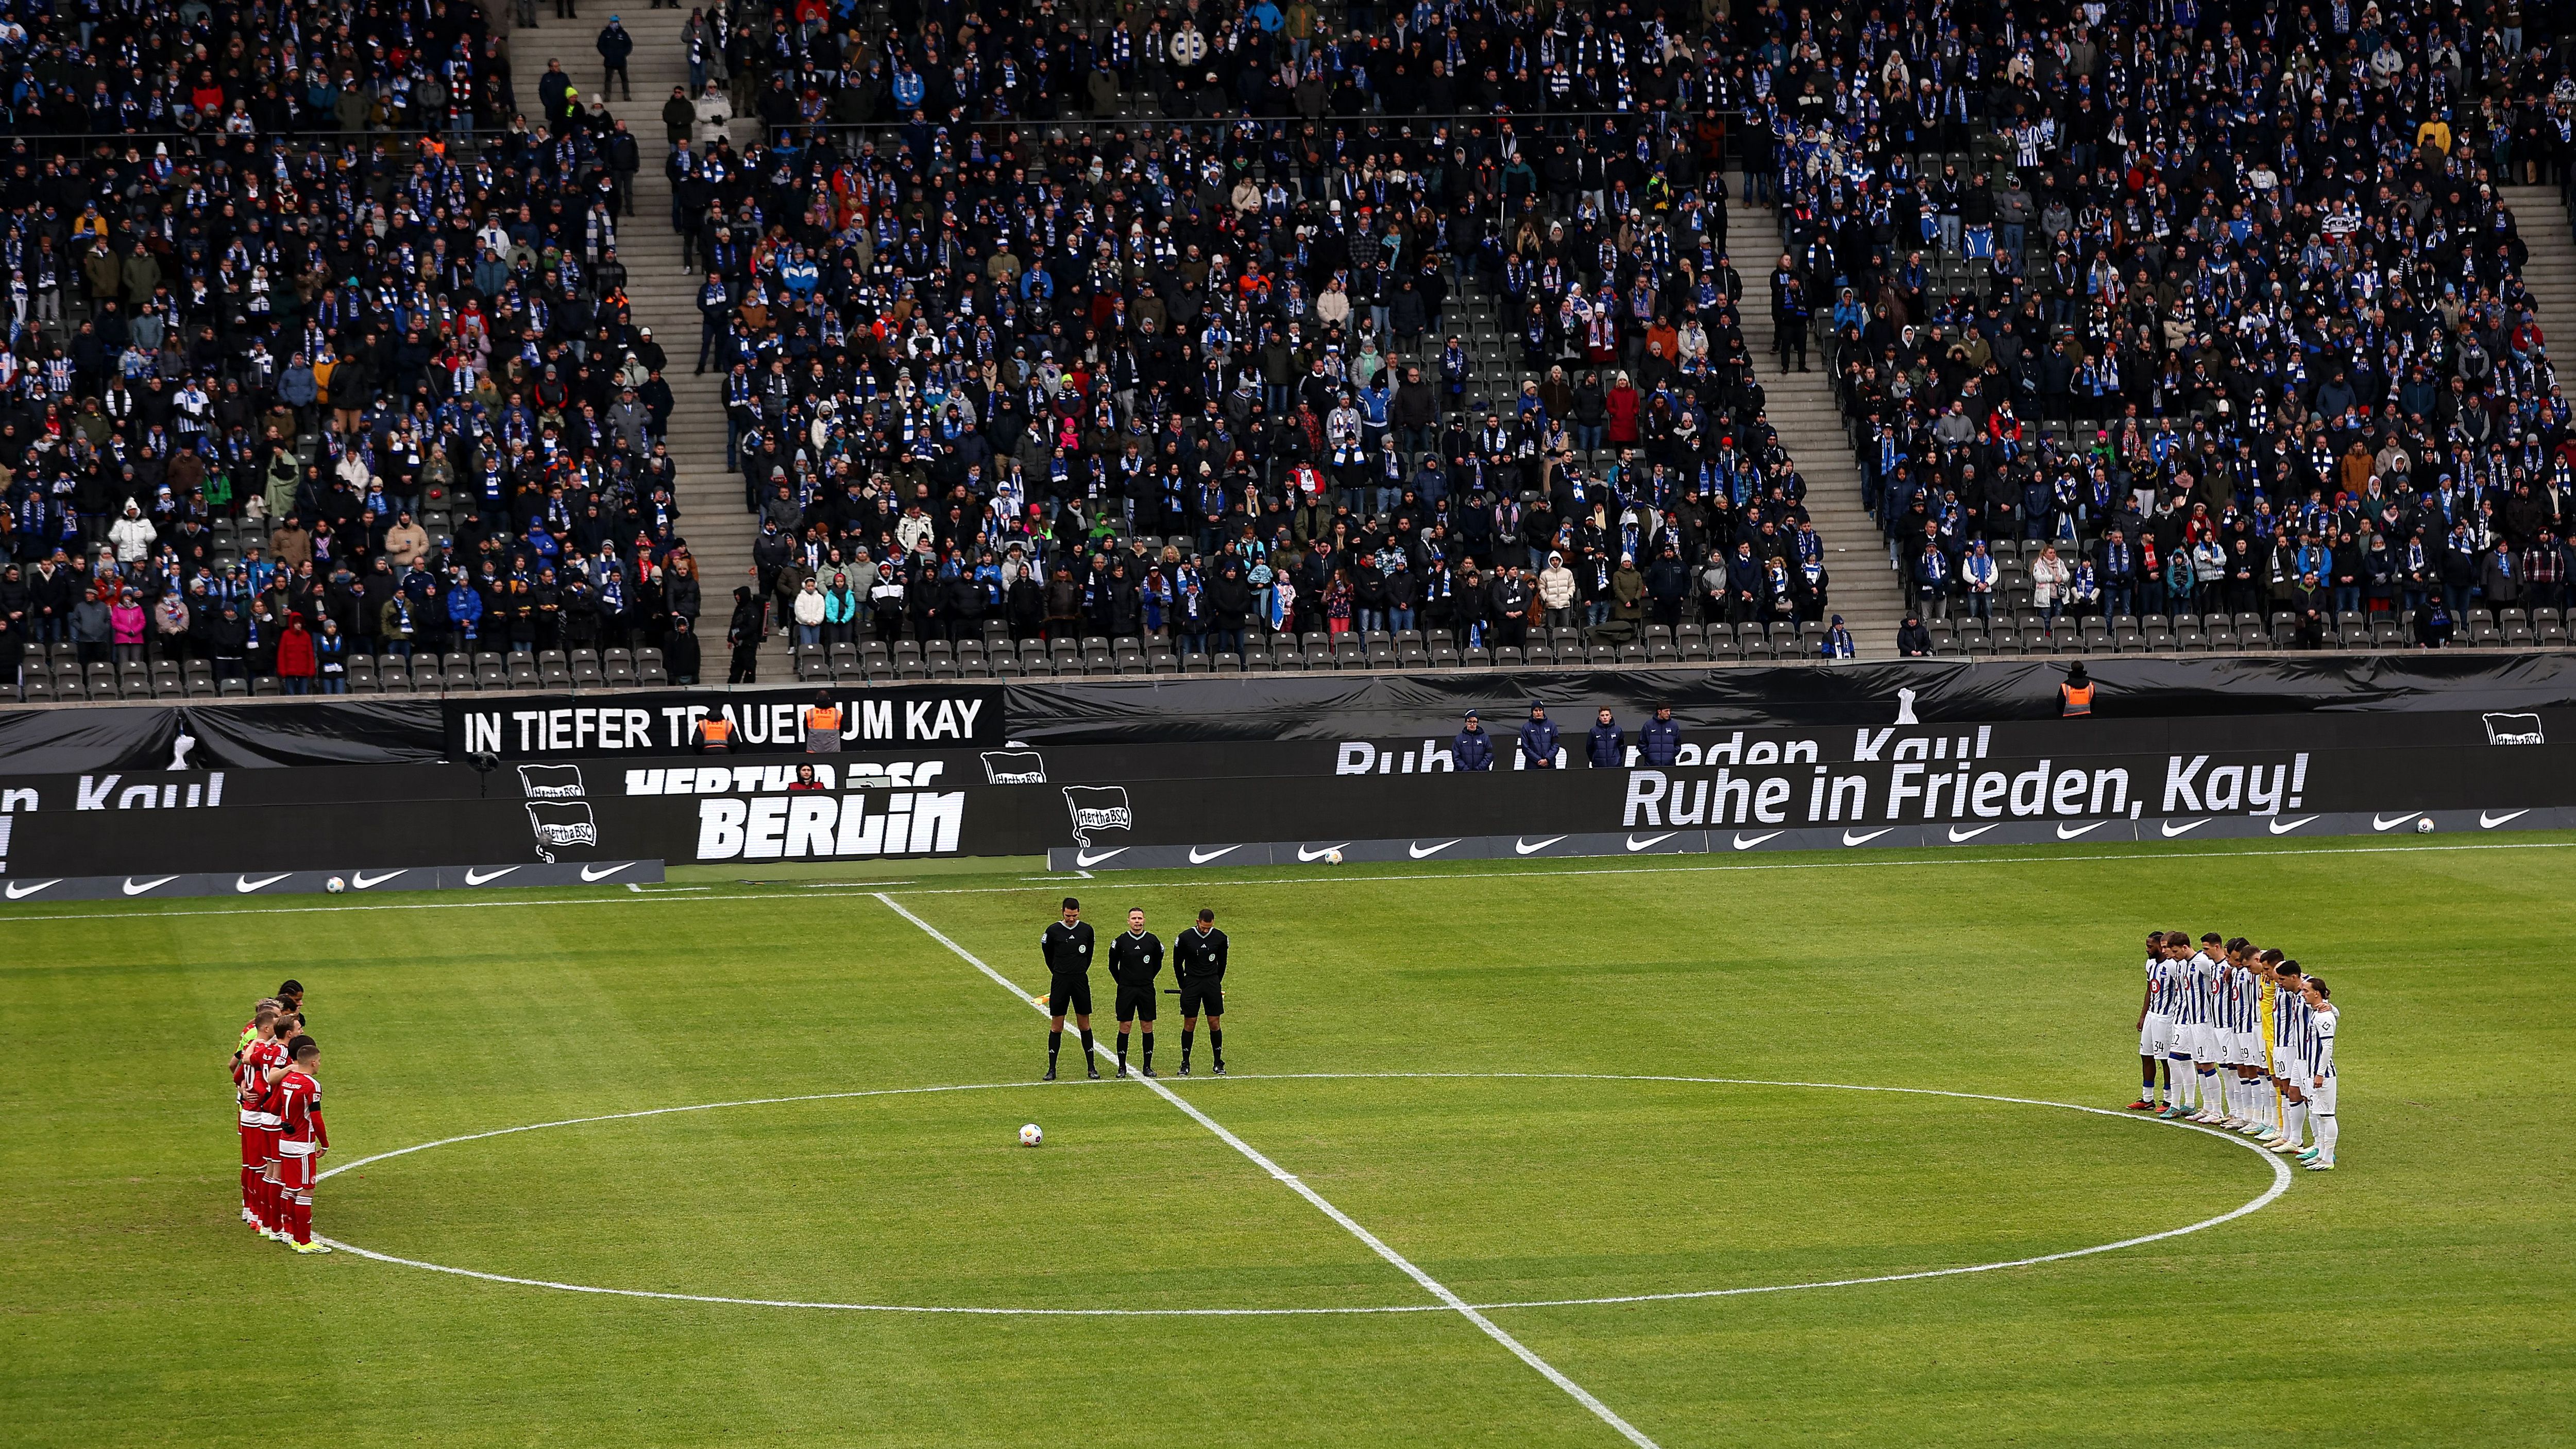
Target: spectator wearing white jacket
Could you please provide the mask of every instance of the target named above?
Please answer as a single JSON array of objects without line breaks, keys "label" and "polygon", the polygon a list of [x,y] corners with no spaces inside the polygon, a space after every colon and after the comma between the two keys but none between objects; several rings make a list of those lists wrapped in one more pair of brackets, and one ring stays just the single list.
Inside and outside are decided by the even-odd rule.
[{"label": "spectator wearing white jacket", "polygon": [[814,576],[808,575],[793,603],[793,616],[797,632],[797,643],[800,647],[820,645],[827,611],[827,600]]},{"label": "spectator wearing white jacket", "polygon": [[727,127],[734,114],[730,100],[716,82],[710,80],[695,101],[696,143],[701,148],[709,147],[719,139],[728,137]]},{"label": "spectator wearing white jacket", "polygon": [[1573,627],[1573,606],[1577,590],[1577,580],[1572,571],[1566,566],[1561,553],[1553,551],[1548,555],[1546,567],[1538,575],[1538,590],[1551,629]]},{"label": "spectator wearing white jacket", "polygon": [[2056,546],[2052,543],[2044,547],[2040,555],[2030,566],[2035,606],[2053,621],[2064,605],[2071,572],[2068,565],[2057,553]]},{"label": "spectator wearing white jacket", "polygon": [[158,532],[149,520],[143,517],[137,502],[130,497],[125,504],[122,517],[109,529],[109,542],[120,565],[136,564],[148,560]]}]

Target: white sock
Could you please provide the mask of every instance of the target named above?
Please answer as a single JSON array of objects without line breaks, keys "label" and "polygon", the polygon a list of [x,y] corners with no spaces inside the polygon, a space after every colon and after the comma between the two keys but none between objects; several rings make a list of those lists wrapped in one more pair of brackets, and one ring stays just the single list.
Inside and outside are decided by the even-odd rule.
[{"label": "white sock", "polygon": [[2285,1135],[2294,1146],[2302,1140],[2307,1107],[2303,1101],[2289,1103],[2286,1112],[2286,1122]]},{"label": "white sock", "polygon": [[2219,1074],[2213,1070],[2203,1070],[2200,1074],[2199,1086],[2200,1098],[2204,1112],[2216,1110],[2220,1102],[2218,1080]]},{"label": "white sock", "polygon": [[2171,1086],[2173,1105],[2179,1110],[2191,1109],[2194,1099],[2194,1073],[2188,1059],[2176,1058],[2171,1061]]},{"label": "white sock", "polygon": [[2333,1160],[2336,1142],[2339,1135],[2338,1118],[2330,1113],[2317,1117],[2317,1152],[2320,1160],[2329,1162]]}]

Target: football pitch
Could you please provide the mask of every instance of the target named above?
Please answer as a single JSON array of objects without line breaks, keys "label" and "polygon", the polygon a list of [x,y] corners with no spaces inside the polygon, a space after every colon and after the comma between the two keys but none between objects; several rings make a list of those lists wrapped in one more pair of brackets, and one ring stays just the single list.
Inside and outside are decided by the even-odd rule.
[{"label": "football pitch", "polygon": [[[2564,1444],[2576,1372],[2576,1137],[2565,1120],[2576,1044],[2576,836],[2325,843],[1241,871],[1068,880],[1018,871],[580,892],[0,911],[0,1035],[8,1054],[1,1407],[11,1444],[933,1445]],[[2339,1170],[2309,1174],[2234,1137],[2131,1115],[2144,932],[2214,930],[2281,947],[2329,980],[2342,1013]],[[1164,996],[1154,1083],[1083,1080],[1069,1022],[1062,1082],[1045,1085],[1039,934],[1071,892],[1106,943],[1136,905],[1167,942],[1205,905],[1230,935],[1224,1079],[1178,1076],[1180,1022]],[[253,1000],[291,975],[304,981],[332,1141],[314,1220],[340,1252],[299,1259],[242,1225],[226,1057]],[[1114,1040],[1105,970],[1093,972],[1104,1074]]]}]

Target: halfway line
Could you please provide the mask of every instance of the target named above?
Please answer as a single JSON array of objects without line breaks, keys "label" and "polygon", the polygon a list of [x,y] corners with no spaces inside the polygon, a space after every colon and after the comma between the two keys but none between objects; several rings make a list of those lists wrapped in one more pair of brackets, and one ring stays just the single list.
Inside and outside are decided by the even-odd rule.
[{"label": "halfway line", "polygon": [[[1654,1442],[1579,1384],[1546,1361],[1483,1314],[1328,1201],[1317,1192],[1155,1078],[1138,1075],[1134,1079],[1172,1105],[1322,1212],[1445,1306],[1455,1311],[1640,1449],[1658,1449]],[[874,897],[1010,993],[1017,1000],[1029,1002],[1019,986],[888,895],[879,891]],[[1043,1016],[1045,1008],[1028,1003]]]}]

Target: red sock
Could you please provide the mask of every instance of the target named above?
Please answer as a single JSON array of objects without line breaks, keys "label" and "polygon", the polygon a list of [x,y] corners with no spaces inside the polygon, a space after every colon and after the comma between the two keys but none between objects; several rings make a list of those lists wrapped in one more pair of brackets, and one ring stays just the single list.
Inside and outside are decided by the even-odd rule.
[{"label": "red sock", "polygon": [[262,1183],[263,1192],[262,1215],[263,1224],[271,1230],[282,1230],[286,1224],[285,1204],[282,1200],[284,1192],[274,1178],[264,1177]]},{"label": "red sock", "polygon": [[309,1193],[300,1191],[295,1196],[293,1239],[300,1244],[309,1244],[311,1240],[312,1211]]},{"label": "red sock", "polygon": [[242,1168],[242,1199],[244,1208],[256,1219],[260,1209],[258,1186],[259,1182],[258,1170],[247,1165]]}]

